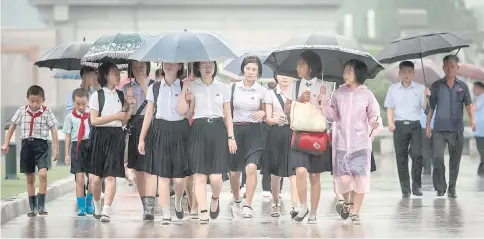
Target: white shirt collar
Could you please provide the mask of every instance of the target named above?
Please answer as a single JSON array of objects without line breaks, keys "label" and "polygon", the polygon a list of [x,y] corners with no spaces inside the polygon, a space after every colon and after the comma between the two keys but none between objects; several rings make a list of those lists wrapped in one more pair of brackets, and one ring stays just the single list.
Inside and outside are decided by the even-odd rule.
[{"label": "white shirt collar", "polygon": [[45,106],[41,105],[38,110],[34,112],[34,111],[31,110],[30,105],[27,105],[26,109],[25,110],[26,112],[29,111],[33,113],[35,113],[39,111],[42,112],[44,112],[44,107]]},{"label": "white shirt collar", "polygon": [[317,79],[315,76],[314,78],[313,78],[309,80],[307,80],[304,78],[301,79],[301,84],[304,84],[308,86],[308,87],[316,83]]},{"label": "white shirt collar", "polygon": [[[177,78],[173,83],[173,85],[178,85],[179,87],[180,83],[181,80]],[[167,85],[165,78],[162,78],[161,81],[161,86]]]},{"label": "white shirt collar", "polygon": [[112,89],[112,90],[106,87],[101,88],[107,93],[115,93],[116,92],[116,88]]},{"label": "white shirt collar", "polygon": [[237,84],[235,85],[243,89],[247,90],[251,90],[255,91],[259,89],[259,87],[263,87],[257,82],[253,82],[255,83],[249,88],[245,88],[243,82],[244,81],[241,81],[234,83]]}]

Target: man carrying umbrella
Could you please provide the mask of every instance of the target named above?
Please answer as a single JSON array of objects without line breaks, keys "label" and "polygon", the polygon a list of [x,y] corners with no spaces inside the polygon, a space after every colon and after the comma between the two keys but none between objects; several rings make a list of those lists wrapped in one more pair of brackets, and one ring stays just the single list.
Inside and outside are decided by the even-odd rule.
[{"label": "man carrying umbrella", "polygon": [[[456,78],[458,68],[459,58],[455,55],[448,55],[443,58],[443,67],[445,74],[444,78],[433,83],[430,88],[431,94],[429,99],[430,109],[427,115],[426,128],[426,134],[429,138],[432,134],[432,142],[434,147],[433,158],[433,183],[438,196],[444,196],[447,190],[447,185],[445,177],[444,152],[446,143],[449,149],[449,153],[450,157],[449,162],[449,179],[448,196],[453,198],[457,197],[455,188],[458,175],[463,146],[463,133],[464,129],[463,122],[463,110],[465,104],[470,120],[470,126],[474,132],[476,129],[476,122],[474,117],[473,106],[469,89],[466,83]],[[434,122],[433,135],[430,125],[434,110],[436,115]]]},{"label": "man carrying umbrella", "polygon": [[[427,104],[427,99],[425,95],[425,87],[422,85],[413,81],[415,74],[414,63],[410,61],[402,61],[399,66],[399,74],[401,81],[392,85],[389,89],[385,99],[385,106],[387,109],[387,118],[390,130],[393,134],[397,164],[400,183],[403,197],[406,198],[410,196],[411,192],[416,196],[422,196],[421,185],[421,177],[423,165],[421,154],[421,128],[420,121],[421,115]],[[412,191],[410,186],[410,181],[408,169],[408,158],[410,154],[412,161],[412,168],[411,172],[412,180]]]}]

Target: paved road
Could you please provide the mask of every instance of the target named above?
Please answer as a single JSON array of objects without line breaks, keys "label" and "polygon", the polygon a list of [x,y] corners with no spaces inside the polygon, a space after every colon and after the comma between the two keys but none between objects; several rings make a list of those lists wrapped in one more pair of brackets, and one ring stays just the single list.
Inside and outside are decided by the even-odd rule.
[{"label": "paved road", "polygon": [[75,194],[71,193],[48,204],[49,216],[30,218],[23,215],[1,226],[1,237],[20,237],[24,238],[39,237],[81,237],[85,238],[100,237],[125,238],[148,237],[295,237],[404,237],[483,237],[484,208],[481,203],[484,196],[484,179],[479,179],[476,175],[477,161],[463,158],[457,190],[458,199],[438,198],[432,188],[430,177],[424,178],[424,196],[402,199],[399,190],[397,175],[392,157],[377,160],[378,172],[373,173],[372,184],[372,192],[366,196],[361,215],[363,225],[353,225],[338,218],[334,210],[334,198],[329,173],[323,176],[323,189],[318,216],[319,223],[314,225],[305,223],[297,224],[291,221],[288,214],[289,208],[284,205],[289,205],[288,184],[285,184],[283,199],[283,214],[279,220],[269,217],[270,203],[262,199],[260,191],[257,192],[254,207],[256,212],[254,219],[232,219],[228,209],[231,198],[228,182],[224,186],[224,192],[221,196],[221,215],[217,220],[213,220],[207,225],[200,225],[195,221],[185,220],[166,226],[160,224],[160,214],[154,224],[140,221],[140,200],[133,189],[121,183],[112,211],[112,221],[108,224],[102,224],[91,217],[77,217],[75,211]]}]

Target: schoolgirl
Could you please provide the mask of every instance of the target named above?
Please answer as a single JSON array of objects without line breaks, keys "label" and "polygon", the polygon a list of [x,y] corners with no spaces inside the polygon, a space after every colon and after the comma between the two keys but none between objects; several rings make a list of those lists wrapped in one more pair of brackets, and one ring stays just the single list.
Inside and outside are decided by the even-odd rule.
[{"label": "schoolgirl", "polygon": [[[292,150],[291,156],[296,172],[296,182],[300,204],[300,209],[298,215],[293,219],[297,222],[301,222],[309,213],[308,223],[316,223],[317,218],[316,214],[319,203],[321,190],[320,175],[322,172],[331,171],[331,157],[329,152],[320,156],[317,156],[302,152]],[[308,102],[314,105],[321,106],[320,94],[322,83],[322,63],[320,57],[312,51],[304,51],[300,56],[297,66],[297,74],[301,79],[293,83],[293,89],[291,99],[286,100],[285,109],[286,114],[290,114],[291,105],[293,100],[303,103]],[[307,206],[307,177],[308,173],[311,187],[311,212]]]},{"label": "schoolgirl", "polygon": [[[222,189],[223,175],[228,173],[228,169],[227,165],[229,153],[234,154],[237,149],[236,143],[233,132],[232,118],[230,104],[230,91],[228,85],[216,80],[217,68],[216,62],[197,62],[193,65],[195,76],[199,78],[190,83],[190,91],[187,83],[182,90],[182,97],[179,98],[178,111],[182,114],[193,114],[193,122],[191,129],[189,143],[189,148],[190,168],[194,178],[195,184],[195,195],[200,213],[199,223],[204,224],[209,223],[209,218],[216,219],[220,213],[219,198]],[[209,213],[207,209],[206,194],[207,176],[210,180],[210,184],[212,189],[212,194]],[[190,104],[194,104],[193,107],[194,112],[189,112]]]},{"label": "schoolgirl", "polygon": [[[243,218],[251,218],[253,214],[252,202],[257,184],[257,171],[265,146],[265,141],[263,135],[264,131],[262,122],[265,116],[264,105],[264,100],[267,89],[255,81],[262,73],[262,64],[259,58],[255,56],[247,56],[243,61],[241,65],[241,72],[243,72],[244,80],[231,84],[231,98],[235,139],[238,143],[238,149],[236,154],[231,155],[228,165],[229,165],[231,187],[234,199],[234,203],[232,207],[232,212],[234,216],[241,210]],[[244,204],[241,209],[240,180],[242,170],[246,172],[246,199]]]},{"label": "schoolgirl", "polygon": [[128,157],[127,168],[130,170],[135,170],[135,176],[137,189],[143,206],[143,220],[154,220],[154,212],[156,189],[156,176],[149,174],[151,168],[145,164],[144,157],[141,156],[138,151],[138,144],[144,117],[146,111],[146,107],[148,103],[146,99],[149,85],[153,84],[154,80],[148,80],[147,77],[150,72],[150,62],[143,62],[131,61],[128,65],[128,73],[130,78],[133,79],[130,83],[123,85],[123,91],[126,97],[134,97],[136,100],[136,104],[132,111],[132,115],[128,123],[129,137],[127,148],[128,148]]},{"label": "schoolgirl", "polygon": [[[89,168],[90,173],[94,175],[92,178],[92,187],[95,209],[93,216],[103,222],[110,222],[110,211],[116,190],[116,177],[125,178],[124,162],[125,136],[122,128],[128,121],[135,103],[135,98],[127,98],[127,104],[125,104],[125,98],[122,91],[114,89],[120,83],[120,73],[115,64],[108,62],[102,64],[98,69],[98,82],[103,88],[93,93],[89,103],[91,124],[95,127],[91,134],[92,148],[91,162],[92,164]],[[101,208],[101,178],[105,183],[104,204]]]},{"label": "schoolgirl", "polygon": [[148,105],[140,136],[138,148],[140,154],[145,155],[144,162],[146,172],[158,176],[158,185],[160,205],[162,209],[163,215],[162,224],[169,224],[171,221],[170,206],[170,179],[173,179],[175,192],[175,212],[178,219],[184,218],[184,213],[181,202],[185,188],[185,177],[189,175],[188,153],[187,155],[190,126],[185,114],[181,114],[177,111],[178,99],[181,95],[183,84],[180,78],[183,73],[183,64],[174,63],[162,63],[162,79],[149,87],[147,97]]},{"label": "schoolgirl", "polygon": [[276,217],[280,216],[281,205],[279,199],[282,177],[289,177],[292,208],[290,214],[293,219],[297,213],[298,194],[297,193],[295,171],[291,157],[291,142],[292,132],[288,119],[284,113],[284,106],[287,99],[284,95],[291,95],[291,90],[292,78],[280,75],[275,75],[275,79],[278,84],[274,89],[267,92],[265,99],[266,122],[270,126],[265,151],[263,156],[261,173],[264,175],[272,175],[271,182],[271,188],[273,200],[271,216]]}]

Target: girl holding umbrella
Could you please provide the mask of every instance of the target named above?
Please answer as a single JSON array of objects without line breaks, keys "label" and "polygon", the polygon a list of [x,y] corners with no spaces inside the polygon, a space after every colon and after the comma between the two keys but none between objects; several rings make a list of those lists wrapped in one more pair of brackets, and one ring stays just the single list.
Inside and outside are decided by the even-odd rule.
[{"label": "girl holding umbrella", "polygon": [[[300,222],[309,214],[308,223],[315,223],[317,219],[316,214],[319,203],[321,190],[320,173],[331,170],[326,162],[330,160],[327,155],[317,156],[293,150],[291,154],[291,159],[294,165],[296,172],[296,182],[300,204],[300,211],[294,218],[295,221]],[[300,54],[300,57],[297,63],[297,73],[301,80],[294,83],[292,95],[289,96],[285,103],[285,113],[290,115],[292,100],[296,100],[302,103],[308,102],[314,105],[320,105],[320,98],[322,82],[322,63],[320,57],[314,52],[310,50],[306,50]],[[311,187],[311,212],[307,206],[307,177],[308,173]]]},{"label": "girl holding umbrella", "polygon": [[[229,153],[234,154],[237,149],[237,145],[234,136],[230,103],[230,92],[229,87],[225,84],[216,80],[217,68],[216,62],[195,62],[193,67],[194,75],[198,78],[192,82],[186,80],[181,96],[178,103],[178,112],[181,114],[193,115],[193,122],[190,133],[188,154],[190,161],[190,169],[193,174],[195,185],[195,195],[200,213],[199,223],[204,224],[209,223],[209,218],[216,219],[220,213],[219,198],[222,189],[223,179],[222,175],[228,173],[228,161]],[[207,178],[209,178],[212,189],[211,201],[209,211],[207,208],[206,196],[207,192],[206,190]],[[193,103],[193,108],[189,106]]]}]

